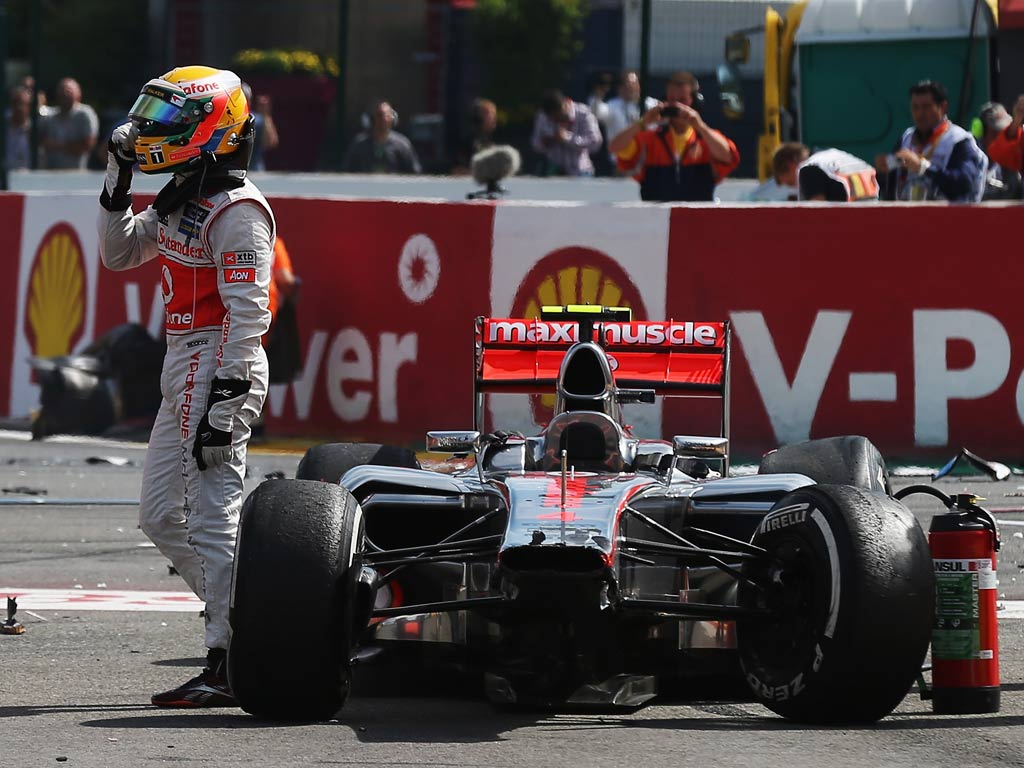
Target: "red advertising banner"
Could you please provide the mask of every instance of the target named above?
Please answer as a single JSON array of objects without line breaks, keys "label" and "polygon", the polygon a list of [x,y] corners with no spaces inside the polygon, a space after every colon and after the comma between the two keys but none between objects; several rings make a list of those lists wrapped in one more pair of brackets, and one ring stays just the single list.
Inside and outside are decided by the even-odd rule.
[{"label": "red advertising banner", "polygon": [[[8,194],[0,194],[0,261],[5,275],[12,276],[18,275],[19,254],[21,249],[23,213],[24,200],[20,195]],[[18,295],[19,285],[16,279],[6,279],[0,283],[0,307],[4,307],[0,316],[0,360],[4,371],[11,371],[13,367],[14,345],[13,329],[17,321]],[[0,409],[1,413],[11,399],[11,376],[0,376]]]},{"label": "red advertising banner", "polygon": [[473,318],[490,311],[489,285],[493,206],[486,204],[415,203],[276,199],[271,202],[297,275],[302,279],[298,311],[304,366],[302,374],[292,383],[273,387],[265,410],[268,432],[283,434],[349,435],[373,441],[421,442],[427,429],[468,427],[472,424]]},{"label": "red advertising banner", "polygon": [[[472,422],[474,316],[529,317],[542,303],[583,302],[631,305],[635,321],[729,321],[732,332],[732,430],[735,452],[750,454],[787,442],[836,434],[865,433],[888,455],[948,454],[963,445],[995,458],[1015,460],[1024,435],[1024,316],[1017,309],[1022,272],[1017,245],[1023,208],[1012,206],[710,207],[514,205],[280,198],[271,201],[297,275],[302,279],[298,313],[303,371],[292,383],[272,386],[265,411],[269,434],[420,444],[426,429],[468,427]],[[94,197],[0,195],[0,257],[15,279],[3,283],[0,352],[10,374],[0,378],[2,413],[23,418],[39,401],[27,362],[32,354],[74,352],[120,322],[139,321],[159,336],[164,322],[157,263],[117,274],[98,265]],[[666,434],[698,434],[718,428],[720,413],[713,401],[690,399],[639,412],[632,423]],[[526,400],[512,402],[517,414],[492,409],[491,418],[539,412]],[[151,198],[136,196],[137,210]]]},{"label": "red advertising banner", "polygon": [[[268,431],[275,435],[356,436],[369,440],[420,441],[426,429],[472,424],[472,317],[489,312],[488,284],[493,207],[487,204],[468,205],[291,199],[270,200],[296,275],[302,280],[297,305],[304,371],[291,384],[272,386],[265,410]],[[116,273],[100,268],[96,324],[97,335],[122,322],[142,322],[155,336],[162,332],[163,310],[159,290],[159,268],[155,261],[137,269]],[[147,197],[135,196],[136,211],[152,201]]]},{"label": "red advertising banner", "polygon": [[[1023,210],[1018,207],[928,206],[851,207],[675,208],[672,212],[668,277],[669,316],[731,319],[734,334],[732,419],[734,442],[739,447],[762,449],[784,442],[840,434],[865,434],[891,454],[912,455],[964,445],[1004,457],[1019,456],[1024,437],[1024,350],[1017,340],[1024,338],[1024,315],[1019,311],[1022,268],[1018,241]],[[678,425],[671,410],[665,412],[666,433]]]}]

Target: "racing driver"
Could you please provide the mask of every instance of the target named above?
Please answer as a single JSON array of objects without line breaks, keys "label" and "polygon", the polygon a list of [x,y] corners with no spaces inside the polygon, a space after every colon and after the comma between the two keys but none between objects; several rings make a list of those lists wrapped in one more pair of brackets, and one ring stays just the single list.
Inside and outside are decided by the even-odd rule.
[{"label": "racing driver", "polygon": [[[162,403],[151,434],[143,471],[139,526],[169,560],[200,599],[205,600],[207,663],[202,673],[177,688],[151,697],[154,705],[165,707],[235,706],[226,675],[226,651],[229,639],[229,592],[251,421],[261,412],[268,381],[267,359],[260,340],[269,327],[268,295],[275,230],[274,217],[264,197],[245,176],[253,142],[253,121],[237,74],[201,66],[179,67],[146,83],[129,114],[129,121],[112,131],[98,226],[101,258],[108,269],[125,270],[159,258],[168,347],[161,377]],[[150,207],[133,215],[130,186],[135,162],[143,173],[173,173]]]}]

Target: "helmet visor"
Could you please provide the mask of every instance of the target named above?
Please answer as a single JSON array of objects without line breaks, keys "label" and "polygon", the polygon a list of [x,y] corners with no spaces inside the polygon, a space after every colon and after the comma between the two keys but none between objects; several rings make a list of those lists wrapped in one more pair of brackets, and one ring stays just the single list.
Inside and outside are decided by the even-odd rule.
[{"label": "helmet visor", "polygon": [[200,121],[204,113],[199,104],[176,93],[160,89],[148,84],[143,90],[129,112],[129,118],[144,125],[155,124],[180,129]]}]

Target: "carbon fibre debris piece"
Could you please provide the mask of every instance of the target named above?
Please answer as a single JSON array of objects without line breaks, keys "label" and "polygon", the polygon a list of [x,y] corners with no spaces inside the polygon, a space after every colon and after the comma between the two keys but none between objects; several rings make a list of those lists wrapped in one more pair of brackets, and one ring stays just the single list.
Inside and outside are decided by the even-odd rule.
[{"label": "carbon fibre debris piece", "polygon": [[15,598],[7,596],[7,619],[0,627],[0,634],[9,635],[20,635],[25,633],[25,628],[15,617],[17,610],[17,602]]},{"label": "carbon fibre debris piece", "polygon": [[981,471],[992,479],[998,481],[1006,480],[1011,474],[1010,468],[1001,463],[986,460],[965,448],[961,448],[960,452],[932,475],[932,481],[937,480],[950,474],[961,462],[965,462],[974,468]]}]

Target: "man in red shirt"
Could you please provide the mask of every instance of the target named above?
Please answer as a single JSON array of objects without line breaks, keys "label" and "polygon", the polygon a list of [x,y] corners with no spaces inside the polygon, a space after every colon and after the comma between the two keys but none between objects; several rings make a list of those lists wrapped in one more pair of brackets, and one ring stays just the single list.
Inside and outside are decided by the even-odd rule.
[{"label": "man in red shirt", "polygon": [[987,153],[992,160],[1008,168],[1019,172],[1024,171],[1024,132],[1021,127],[1024,122],[1024,94],[1017,98],[1012,111],[1011,121],[1004,131],[995,136],[987,148]]},{"label": "man in red shirt", "polygon": [[[713,201],[715,185],[739,165],[739,154],[734,143],[718,131],[711,129],[693,106],[699,92],[699,86],[694,76],[686,72],[672,74],[666,88],[666,100],[647,110],[638,121],[614,137],[609,145],[609,150],[617,155],[619,170],[634,171],[634,177],[640,184],[641,198],[646,201]],[[658,125],[655,129],[647,129],[648,124]]]}]

